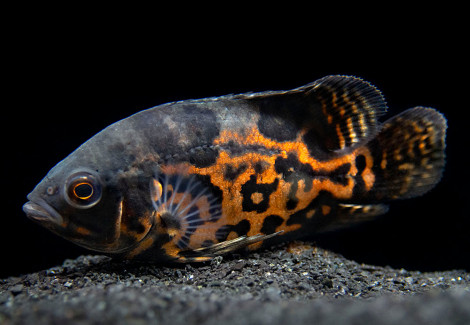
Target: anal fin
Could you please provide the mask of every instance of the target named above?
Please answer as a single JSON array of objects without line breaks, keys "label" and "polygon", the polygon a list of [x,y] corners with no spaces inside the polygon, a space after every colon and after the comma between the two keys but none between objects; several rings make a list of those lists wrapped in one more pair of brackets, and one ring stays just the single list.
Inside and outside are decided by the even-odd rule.
[{"label": "anal fin", "polygon": [[374,220],[378,216],[384,214],[388,212],[388,205],[384,204],[339,204],[336,208],[336,213],[334,217],[332,217],[331,221],[320,230],[325,231],[333,231],[359,224],[369,221]]}]

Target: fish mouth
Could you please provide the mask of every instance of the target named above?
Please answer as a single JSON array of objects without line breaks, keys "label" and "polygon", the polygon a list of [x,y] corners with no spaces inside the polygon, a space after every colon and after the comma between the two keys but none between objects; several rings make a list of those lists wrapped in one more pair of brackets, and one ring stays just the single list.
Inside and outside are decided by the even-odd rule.
[{"label": "fish mouth", "polygon": [[61,215],[52,207],[43,200],[41,199],[36,199],[35,202],[29,201],[23,205],[23,211],[26,213],[27,217],[35,221],[42,222],[51,222],[59,225],[63,223],[63,219]]}]

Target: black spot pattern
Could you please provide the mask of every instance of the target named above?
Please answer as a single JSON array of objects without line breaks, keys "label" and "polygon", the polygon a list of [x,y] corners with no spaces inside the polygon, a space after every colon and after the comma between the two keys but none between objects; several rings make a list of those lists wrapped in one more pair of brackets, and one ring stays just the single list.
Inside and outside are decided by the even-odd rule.
[{"label": "black spot pattern", "polygon": [[[286,209],[288,210],[292,210],[296,208],[298,204],[299,200],[298,198],[294,196],[297,190],[297,185],[296,187],[293,183],[292,186],[290,190],[291,198],[290,196],[286,204]],[[296,188],[294,190],[294,186]]]},{"label": "black spot pattern", "polygon": [[127,220],[132,220],[127,223],[127,226],[129,230],[134,232],[138,234],[142,234],[146,229],[146,228],[141,222],[138,218],[130,218]]},{"label": "black spot pattern", "polygon": [[356,157],[355,161],[355,165],[357,169],[357,174],[361,174],[364,170],[366,166],[366,159],[364,155],[360,155]]},{"label": "black spot pattern", "polygon": [[291,154],[285,159],[279,156],[275,162],[275,168],[276,172],[283,175],[283,179],[291,184],[289,194],[289,198],[286,204],[286,210],[292,210],[296,208],[299,201],[296,195],[298,188],[298,182],[303,179],[305,184],[305,191],[310,191],[312,187],[313,176],[313,170],[311,166],[307,164],[300,163],[295,155]]},{"label": "black spot pattern", "polygon": [[[242,185],[241,192],[243,197],[242,206],[243,211],[249,212],[251,211],[255,211],[259,213],[265,212],[269,206],[269,198],[272,193],[277,189],[279,182],[277,178],[273,183],[267,184],[263,183],[259,184],[257,183],[256,176],[252,175],[249,181]],[[252,201],[252,195],[255,193],[259,193],[263,196],[260,202],[256,203]]]},{"label": "black spot pattern", "polygon": [[225,225],[221,227],[217,230],[215,235],[216,239],[220,242],[226,241],[228,236],[232,231],[237,233],[238,236],[242,236],[247,235],[251,227],[251,225],[249,221],[245,219],[236,224],[237,225]]},{"label": "black spot pattern", "polygon": [[299,200],[296,196],[299,181],[303,180],[305,185],[304,190],[306,193],[312,189],[313,181],[315,178],[320,179],[329,179],[334,182],[341,185],[347,185],[349,180],[348,175],[352,165],[348,163],[341,165],[332,171],[318,170],[314,171],[312,167],[308,164],[304,164],[299,161],[296,155],[290,153],[287,158],[278,157],[275,162],[275,169],[277,173],[282,174],[283,179],[287,182],[291,184],[289,195],[289,198],[286,204],[286,209],[291,210],[296,208]]},{"label": "black spot pattern", "polygon": [[211,148],[196,147],[198,148],[193,149],[189,151],[189,162],[196,167],[201,168],[208,167],[215,163],[216,160],[218,156],[218,152]]},{"label": "black spot pattern", "polygon": [[292,184],[296,184],[299,180],[303,179],[305,184],[305,191],[310,191],[312,187],[312,183],[314,174],[313,168],[307,164],[302,164],[294,154],[289,154],[287,158],[278,157],[275,162],[275,169],[277,173],[283,175],[283,179]]},{"label": "black spot pattern", "polygon": [[224,225],[217,230],[215,234],[216,239],[220,242],[225,241],[229,233],[230,226]]},{"label": "black spot pattern", "polygon": [[355,177],[355,185],[353,189],[353,195],[354,197],[358,197],[362,195],[366,190],[364,181],[362,176],[362,172],[363,172],[366,166],[366,158],[362,155],[360,155],[356,157],[355,164],[358,171]]},{"label": "black spot pattern", "polygon": [[276,215],[269,215],[264,219],[262,229],[261,227],[261,232],[265,234],[271,234],[275,232],[277,227],[281,225],[284,221],[280,216]]},{"label": "black spot pattern", "polygon": [[255,163],[254,168],[256,174],[260,174],[265,170],[267,163],[263,161],[259,161]]},{"label": "black spot pattern", "polygon": [[347,175],[349,172],[351,168],[351,164],[350,163],[346,163],[346,164],[341,165],[329,174],[332,181],[336,183],[344,186],[348,184],[348,180]]},{"label": "black spot pattern", "polygon": [[214,243],[212,240],[205,240],[201,245],[201,247],[209,247],[215,244]]},{"label": "black spot pattern", "polygon": [[[303,225],[310,224],[307,226],[307,230],[310,226],[313,231],[319,230],[314,227],[320,227],[325,224],[331,222],[331,215],[335,215],[335,211],[330,211],[330,213],[326,216],[319,214],[318,211],[322,212],[320,206],[325,205],[330,206],[333,210],[336,209],[335,201],[330,192],[324,191],[320,191],[317,197],[311,201],[307,207],[292,214],[286,222],[286,226],[297,224]],[[313,210],[317,211],[314,218],[309,219],[306,215]]]},{"label": "black spot pattern", "polygon": [[328,160],[332,158],[332,152],[325,148],[332,145],[332,141],[329,137],[319,135],[319,131],[316,127],[312,127],[303,135],[302,140],[306,145],[311,156],[320,161],[324,161]]},{"label": "black spot pattern", "polygon": [[229,181],[233,181],[242,173],[248,168],[248,165],[246,164],[242,164],[237,168],[235,168],[232,164],[228,164],[225,166],[224,177],[225,179]]},{"label": "black spot pattern", "polygon": [[247,219],[240,221],[238,224],[231,227],[231,231],[237,232],[236,233],[240,236],[242,236],[247,234],[251,227],[250,223]]}]

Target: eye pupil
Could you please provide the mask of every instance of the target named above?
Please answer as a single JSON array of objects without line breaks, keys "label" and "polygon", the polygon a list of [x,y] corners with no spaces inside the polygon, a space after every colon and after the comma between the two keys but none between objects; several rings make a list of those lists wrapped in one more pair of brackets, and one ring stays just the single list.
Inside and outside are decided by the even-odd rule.
[{"label": "eye pupil", "polygon": [[101,182],[98,175],[85,171],[75,173],[69,176],[65,183],[64,188],[63,196],[68,203],[75,208],[84,209],[90,208],[96,205],[101,200],[102,190]]},{"label": "eye pupil", "polygon": [[80,199],[85,200],[90,198],[93,194],[93,186],[88,183],[80,183],[76,185],[75,184],[74,191],[73,189],[75,195]]}]

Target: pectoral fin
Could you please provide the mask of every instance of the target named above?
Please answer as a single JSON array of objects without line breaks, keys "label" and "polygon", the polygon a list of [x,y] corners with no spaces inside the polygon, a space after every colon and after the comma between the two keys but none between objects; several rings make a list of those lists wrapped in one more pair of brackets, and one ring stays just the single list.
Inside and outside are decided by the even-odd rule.
[{"label": "pectoral fin", "polygon": [[251,244],[259,242],[275,236],[283,232],[284,231],[280,231],[275,233],[267,235],[258,234],[253,236],[241,236],[234,239],[225,241],[206,247],[190,250],[180,252],[177,262],[200,262],[212,260],[213,258],[238,250],[247,246]]}]

